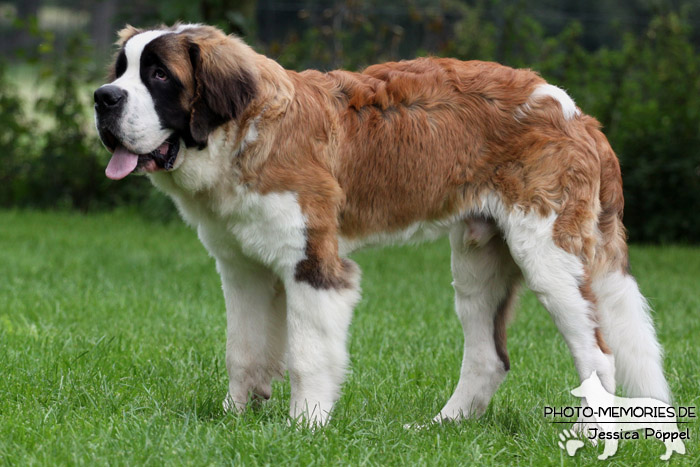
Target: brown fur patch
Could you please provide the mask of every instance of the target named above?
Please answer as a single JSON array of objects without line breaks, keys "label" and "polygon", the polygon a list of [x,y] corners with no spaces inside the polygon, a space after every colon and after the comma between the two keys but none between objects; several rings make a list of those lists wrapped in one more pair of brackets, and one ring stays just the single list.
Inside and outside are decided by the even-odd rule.
[{"label": "brown fur patch", "polygon": [[518,293],[518,288],[515,284],[508,292],[506,296],[499,305],[496,313],[494,316],[494,329],[493,334],[496,352],[499,358],[502,362],[506,371],[509,371],[510,365],[509,356],[507,350],[507,337],[506,328],[509,317],[513,310]]},{"label": "brown fur patch", "polygon": [[[338,150],[340,162],[337,172],[338,181],[347,194],[347,202],[342,212],[341,232],[348,237],[362,236],[377,232],[399,230],[417,221],[440,219],[465,209],[493,182],[496,166],[486,162],[501,150],[493,150],[488,143],[490,129],[483,116],[492,115],[497,121],[501,116],[506,127],[515,122],[512,116],[518,105],[523,104],[536,85],[543,81],[533,73],[522,70],[514,70],[488,63],[425,58],[412,61],[371,66],[362,75],[334,71],[328,75],[336,84],[339,91],[341,132]],[[506,96],[506,84],[517,84],[517,91]]]},{"label": "brown fur patch", "polygon": [[204,38],[196,36],[191,40],[188,51],[194,72],[195,82],[195,90],[193,100],[191,104],[191,119],[190,124],[192,136],[201,146],[205,145],[209,134],[215,128],[228,121],[237,119],[254,98],[256,93],[256,81],[252,73],[242,64],[235,61],[235,48],[210,37]]},{"label": "brown fur patch", "polygon": [[[586,273],[583,281],[579,286],[579,290],[583,298],[591,304],[592,313],[591,320],[597,324],[601,323],[598,314],[597,299],[592,289],[590,276]],[[599,326],[595,326],[594,333],[597,345],[604,354],[611,354],[611,351],[604,340]]]},{"label": "brown fur patch", "polygon": [[611,355],[612,353],[611,349],[607,346],[607,344],[603,338],[602,333],[599,327],[596,327],[594,331],[597,345],[603,353],[608,354],[606,355]]},{"label": "brown fur patch", "polygon": [[[397,231],[417,222],[438,220],[465,213],[477,206],[484,194],[495,193],[509,207],[557,217],[553,233],[555,244],[580,258],[594,279],[608,271],[625,268],[627,253],[621,219],[623,206],[619,165],[596,120],[583,114],[565,120],[560,104],[552,98],[528,100],[536,87],[546,82],[531,70],[517,70],[493,63],[430,57],[371,66],[362,72],[334,71],[327,73],[289,71],[251,49],[246,44],[209,26],[188,28],[177,34],[190,45],[172,57],[176,74],[185,80],[189,70],[186,58],[195,64],[190,106],[192,133],[202,145],[213,128],[227,122],[227,132],[240,142],[254,124],[258,137],[240,153],[233,155],[237,181],[260,193],[295,192],[307,221],[308,263],[300,268],[317,267],[323,277],[342,277],[343,266],[338,256],[337,236],[352,238]],[[122,41],[128,40],[137,30],[128,27],[121,33]]]},{"label": "brown fur patch", "polygon": [[[297,191],[304,213],[316,223],[311,235],[352,238],[403,229],[416,222],[435,220],[469,210],[485,192],[497,192],[507,205],[544,214],[558,213],[554,234],[555,243],[590,264],[598,258],[597,227],[601,201],[599,197],[602,175],[600,150],[610,147],[598,141],[597,122],[587,116],[565,121],[558,103],[551,99],[538,100],[519,120],[514,117],[542,79],[528,70],[515,70],[491,63],[425,58],[412,61],[375,65],[360,73],[336,71],[325,74],[313,71],[285,72],[295,91],[284,118],[270,135],[267,157],[252,149],[247,156],[258,162],[242,175],[261,191]],[[325,240],[323,251],[336,255],[335,240]],[[606,180],[608,192],[616,180]]]},{"label": "brown fur patch", "polygon": [[305,282],[317,289],[345,289],[350,288],[353,284],[352,277],[357,271],[356,265],[351,261],[347,259],[341,259],[338,267],[333,268],[326,264],[324,264],[320,258],[307,250],[307,258],[299,262],[295,268],[295,280],[301,282]]},{"label": "brown fur patch", "polygon": [[[592,289],[591,284],[590,278],[588,274],[585,274],[582,282],[579,286],[579,291],[582,297],[591,304],[592,309],[596,309],[597,305],[597,299]],[[597,319],[594,320],[597,322]]]}]

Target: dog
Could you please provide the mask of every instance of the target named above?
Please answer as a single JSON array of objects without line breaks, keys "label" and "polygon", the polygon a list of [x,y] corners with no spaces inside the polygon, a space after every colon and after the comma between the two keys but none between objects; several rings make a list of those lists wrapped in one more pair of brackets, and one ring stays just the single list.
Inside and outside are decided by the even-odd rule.
[{"label": "dog", "polygon": [[[607,392],[594,370],[590,377],[583,381],[580,386],[571,391],[572,395],[585,399],[588,406],[593,410],[595,422],[600,424],[596,431],[601,432],[601,439],[605,439],[605,445],[604,452],[597,457],[603,461],[617,452],[619,438],[626,432],[644,429],[646,437],[654,433],[663,433],[666,452],[660,456],[660,460],[668,460],[674,452],[685,454],[685,446],[682,440],[674,417],[666,417],[671,408],[668,404],[648,398],[626,398],[617,396]],[[620,409],[630,409],[631,415],[617,415],[611,409],[621,411]],[[652,410],[660,410],[663,415],[654,417]],[[645,409],[653,415],[644,414]]]},{"label": "dog", "polygon": [[243,411],[251,398],[269,399],[272,380],[288,373],[291,385],[290,418],[315,426],[327,423],[348,366],[346,343],[352,312],[360,297],[360,270],[347,254],[364,246],[423,241],[449,234],[456,310],[464,330],[464,354],[458,386],[434,421],[475,417],[482,414],[510,367],[505,331],[522,281],[533,290],[554,319],[571,352],[581,381],[595,370],[608,390],[614,391],[616,379],[633,395],[669,401],[670,393],[662,370],[661,353],[647,305],[628,269],[621,175],[618,160],[595,119],[582,113],[568,94],[531,71],[485,62],[430,57],[373,65],[358,73],[346,71],[289,71],[239,40],[207,25],[179,24],[150,29],[124,28],[119,34],[117,53],[108,83],[95,90],[96,127],[103,144],[112,154],[105,173],[113,180],[141,172],[171,198],[213,258],[222,281],[227,317],[226,365],[230,381],[224,407]]}]

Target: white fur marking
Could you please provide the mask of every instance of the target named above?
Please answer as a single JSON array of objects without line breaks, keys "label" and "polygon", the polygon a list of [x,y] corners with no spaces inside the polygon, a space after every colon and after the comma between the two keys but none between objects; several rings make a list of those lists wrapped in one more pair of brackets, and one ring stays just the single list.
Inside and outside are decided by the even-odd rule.
[{"label": "white fur marking", "polygon": [[363,237],[351,238],[339,236],[338,240],[339,248],[339,255],[344,256],[352,252],[361,248],[375,246],[393,244],[413,244],[435,240],[442,237],[456,224],[463,221],[465,214],[458,214],[439,220],[415,222],[400,230],[389,232],[380,232]]},{"label": "white fur marking", "polygon": [[302,417],[306,424],[322,425],[327,422],[332,408],[340,393],[340,388],[344,378],[348,361],[348,355],[346,342],[353,309],[360,297],[358,276],[351,278],[352,286],[347,289],[317,289],[305,283],[289,279],[285,280],[288,304],[288,360],[291,387],[290,416],[293,420]]},{"label": "white fur marking", "polygon": [[223,242],[230,246],[226,249],[228,258],[217,258],[217,269],[220,274],[225,298],[227,317],[226,365],[229,376],[229,391],[224,403],[226,408],[240,410],[244,409],[251,393],[266,400],[272,393],[271,381],[284,376],[286,343],[286,309],[283,291],[275,288],[277,277],[268,269],[249,260],[222,238],[209,238],[202,229],[199,234],[205,246]]},{"label": "white fur marking", "polygon": [[516,208],[507,209],[497,196],[489,195],[484,199],[483,210],[494,218],[501,228],[513,258],[522,271],[528,286],[538,297],[541,302],[549,312],[572,353],[577,371],[581,380],[588,378],[595,369],[604,385],[610,392],[615,392],[614,363],[612,356],[602,353],[595,340],[595,325],[591,318],[591,304],[582,297],[579,288],[584,276],[584,268],[580,259],[557,246],[554,242],[552,233],[556,217],[554,213],[544,218],[533,212],[526,213]]},{"label": "white fur marking", "polygon": [[202,25],[198,23],[190,23],[188,24],[182,24],[178,26],[174,33],[178,34],[190,29],[201,27]]},{"label": "white fur marking", "polygon": [[550,97],[556,100],[560,103],[565,119],[569,120],[580,114],[580,113],[573,99],[562,89],[556,86],[549,84],[538,85],[529,98],[533,100],[537,100],[543,97]]},{"label": "white fur marking", "polygon": [[140,72],[140,61],[143,50],[154,39],[170,32],[158,30],[140,33],[129,39],[126,43],[124,49],[127,60],[127,67],[123,75],[113,82],[105,85],[113,85],[124,89],[127,93],[126,102],[121,119],[118,137],[127,149],[137,154],[145,154],[157,149],[170,134],[169,130],[162,127],[151,95],[141,79]]},{"label": "white fur marking", "polygon": [[537,86],[529,97],[527,102],[518,108],[515,114],[516,118],[519,120],[525,117],[531,110],[530,102],[534,102],[542,98],[547,97],[553,98],[560,104],[564,118],[569,121],[580,114],[580,110],[577,108],[573,99],[562,89],[556,86],[549,84],[542,84]]},{"label": "white fur marking", "polygon": [[251,144],[257,140],[258,134],[256,125],[260,117],[257,117],[249,126],[245,136],[236,151],[235,155],[239,155]]},{"label": "white fur marking", "polygon": [[464,336],[463,357],[459,381],[453,394],[438,415],[434,419],[435,423],[448,419],[455,419],[479,416],[484,413],[492,396],[505,377],[506,370],[496,351],[496,344],[494,338],[494,317],[500,304],[508,295],[514,276],[508,276],[514,265],[504,263],[497,243],[488,243],[476,248],[472,241],[464,242],[470,227],[464,223],[455,227],[450,233],[450,240],[452,251],[452,259],[451,263],[454,282],[456,312],[462,325]]}]

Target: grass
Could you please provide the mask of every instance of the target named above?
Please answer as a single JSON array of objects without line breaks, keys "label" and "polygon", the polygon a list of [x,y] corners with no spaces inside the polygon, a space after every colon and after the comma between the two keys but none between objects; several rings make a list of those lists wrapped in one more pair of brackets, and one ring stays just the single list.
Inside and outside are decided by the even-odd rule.
[{"label": "grass", "polygon": [[[417,430],[404,430],[404,423],[425,422],[438,412],[456,384],[461,356],[462,334],[453,310],[447,242],[365,251],[354,256],[363,270],[364,298],[356,310],[350,343],[352,369],[329,427],[315,431],[287,428],[288,381],[275,384],[271,401],[258,410],[239,415],[223,413],[221,404],[227,385],[224,361],[225,308],[215,267],[193,232],[179,223],[155,224],[124,212],[86,217],[74,214],[3,211],[0,215],[0,458],[7,464],[207,465],[212,464],[427,464],[576,465],[592,463],[603,448],[587,446],[571,459],[555,444],[561,428],[543,417],[544,405],[575,405],[575,399],[568,392],[577,382],[571,358],[547,314],[530,293],[525,293],[508,335],[512,369],[482,419]],[[700,373],[700,298],[696,292],[700,273],[700,249],[689,247],[633,247],[632,269],[654,306],[660,339],[665,346],[667,374],[678,404],[700,406],[698,380]],[[612,462],[619,465],[657,462],[664,449],[659,441],[622,441]],[[673,464],[697,463],[699,423],[692,422],[686,456],[674,455]]]}]

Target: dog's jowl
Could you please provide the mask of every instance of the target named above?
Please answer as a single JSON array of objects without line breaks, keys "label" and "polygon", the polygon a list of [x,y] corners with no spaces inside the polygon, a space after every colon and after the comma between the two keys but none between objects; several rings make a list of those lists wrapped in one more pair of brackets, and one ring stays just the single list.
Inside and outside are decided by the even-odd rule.
[{"label": "dog's jowl", "polygon": [[223,285],[227,315],[226,363],[230,379],[225,406],[243,411],[251,397],[270,398],[272,379],[289,373],[291,384],[290,416],[314,424],[325,424],[339,394],[348,363],[346,337],[353,309],[360,296],[360,270],[346,255],[362,246],[417,241],[450,235],[456,311],[464,329],[464,354],[458,386],[435,420],[479,416],[510,368],[506,344],[506,327],[522,282],[537,294],[566,340],[582,381],[596,371],[606,389],[613,391],[617,380],[631,395],[670,400],[655,333],[645,301],[628,271],[619,163],[595,119],[582,113],[565,91],[549,84],[533,71],[513,69],[492,63],[431,57],[371,66],[361,72],[292,72],[256,52],[237,38],[203,25],[177,25],[147,31],[128,27],[119,33],[118,50],[110,81],[95,92],[96,124],[103,143],[112,154],[106,173],[112,180],[143,172],[173,200],[215,260]]}]

